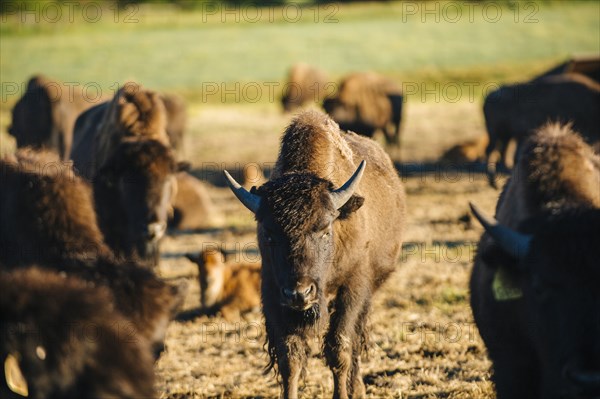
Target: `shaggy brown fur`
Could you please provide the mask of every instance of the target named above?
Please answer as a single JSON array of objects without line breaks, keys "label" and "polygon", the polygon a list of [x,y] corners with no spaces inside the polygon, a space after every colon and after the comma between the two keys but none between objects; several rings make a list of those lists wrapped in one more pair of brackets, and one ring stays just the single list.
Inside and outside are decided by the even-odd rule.
[{"label": "shaggy brown fur", "polygon": [[367,137],[372,137],[377,130],[384,132],[387,144],[400,145],[400,126],[402,114],[403,97],[401,88],[389,79],[372,72],[350,74],[341,81],[337,96],[325,99],[323,106],[324,110],[337,122],[343,130],[350,130]]},{"label": "shaggy brown fur", "polygon": [[25,148],[0,160],[0,166],[3,179],[0,194],[0,241],[0,261],[5,265],[18,266],[41,262],[58,263],[68,259],[76,261],[85,261],[109,252],[98,227],[93,204],[92,190],[89,185],[73,172],[70,164],[61,161],[56,153],[47,151],[36,151]]},{"label": "shaggy brown fur", "polygon": [[208,249],[197,255],[187,254],[188,259],[197,264],[199,273],[199,280],[201,291],[201,304],[204,309],[215,312],[220,312],[227,320],[238,320],[242,314],[260,307],[260,278],[261,268],[259,263],[225,263],[225,256],[221,251],[214,249]]},{"label": "shaggy brown fur", "polygon": [[166,131],[172,148],[178,152],[182,150],[183,141],[187,120],[186,104],[184,100],[179,96],[172,94],[162,94],[161,98],[164,104],[167,115],[167,122]]},{"label": "shaggy brown fur", "polygon": [[[600,159],[587,144],[568,127],[555,124],[542,127],[523,144],[522,155],[498,202],[496,213],[498,222],[512,229],[533,236],[527,256],[520,260],[515,259],[501,249],[487,232],[482,236],[471,280],[471,303],[475,319],[494,365],[494,377],[499,399],[576,397],[587,392],[592,398],[600,394],[600,387],[578,382],[569,374],[580,372],[596,373],[596,380],[600,381],[599,347],[600,325],[597,310],[600,300],[597,287],[600,282],[600,274],[595,247],[600,240]],[[522,298],[498,302],[493,295],[492,285],[499,267],[505,272],[522,293]]]},{"label": "shaggy brown fur", "polygon": [[111,101],[100,104],[90,109],[79,116],[75,124],[73,147],[71,157],[79,173],[91,180],[122,141],[128,138],[153,139],[162,143],[166,146],[170,145],[167,133],[167,112],[160,95],[153,91],[147,90],[134,83],[128,83],[119,90]]},{"label": "shaggy brown fur", "polygon": [[[127,263],[115,259],[103,240],[96,221],[91,190],[88,184],[73,173],[68,164],[59,163],[57,154],[21,149],[16,154],[0,161],[0,166],[3,177],[2,188],[0,192],[0,215],[3,221],[0,225],[0,264],[6,268],[23,267],[33,263],[72,274],[93,282],[110,287],[118,307],[124,315],[133,320],[142,335],[150,340],[158,351],[162,346],[162,339],[169,319],[174,316],[181,299],[179,289],[168,285],[157,278],[151,271],[143,269],[139,265]],[[59,171],[53,165],[64,167]]]},{"label": "shaggy brown fur", "polygon": [[[305,366],[309,350],[307,340],[313,334],[324,337],[323,351],[334,376],[334,397],[343,398],[364,396],[364,387],[360,373],[360,357],[368,337],[366,326],[372,295],[394,270],[401,248],[405,209],[404,191],[398,176],[389,158],[377,143],[353,133],[342,133],[336,123],[322,113],[313,111],[299,114],[285,131],[277,164],[270,181],[254,192],[261,197],[261,205],[256,215],[259,246],[262,258],[262,301],[272,367],[276,364],[283,381],[284,397],[296,397],[300,375]],[[330,192],[347,181],[362,160],[367,162],[366,170],[352,198],[338,210],[333,208]],[[300,287],[312,301],[309,308],[286,302],[284,291]]]},{"label": "shaggy brown fur", "polygon": [[489,94],[484,103],[484,112],[489,139],[489,143],[486,152],[486,158],[490,183],[495,187],[496,162],[506,163],[506,149],[510,140],[515,139],[519,144],[536,129],[548,122],[573,123],[573,128],[583,136],[587,143],[593,145],[600,151],[600,119],[597,111],[600,107],[600,84],[582,75],[574,74],[564,74],[544,77],[527,83],[504,86],[496,91]]},{"label": "shaggy brown fur", "polygon": [[184,230],[190,230],[221,227],[224,225],[224,216],[217,207],[215,207],[203,183],[188,173],[186,172],[179,172],[176,176],[176,193],[172,202],[173,210],[173,215],[169,221],[169,227]]},{"label": "shaggy brown fur", "polygon": [[313,102],[320,103],[326,95],[329,83],[326,73],[315,67],[305,64],[300,63],[292,66],[289,72],[288,80],[284,88],[281,101],[284,111],[289,112],[296,110],[306,104]]},{"label": "shaggy brown fur", "polygon": [[[53,398],[140,398],[155,398],[153,386],[153,360],[147,340],[139,337],[131,323],[116,312],[110,292],[105,288],[93,286],[82,280],[35,268],[28,268],[10,272],[0,271],[0,360],[3,366],[8,355],[18,359],[18,370],[12,369],[13,375],[20,373],[25,379],[29,397],[34,399]],[[10,390],[3,371],[0,377],[0,397],[5,398],[22,398]]]},{"label": "shaggy brown fur", "polygon": [[157,265],[159,257],[159,242],[166,230],[167,219],[174,182],[174,174],[179,168],[171,151],[166,130],[167,112],[159,94],[142,88],[134,84],[128,84],[117,93],[111,103],[102,104],[87,111],[78,118],[75,129],[75,141],[72,156],[76,169],[89,179],[93,179],[96,204],[100,225],[107,242],[118,254],[130,257],[138,257],[151,265]]},{"label": "shaggy brown fur", "polygon": [[12,112],[12,124],[8,129],[9,134],[15,137],[19,148],[28,146],[53,150],[57,152],[63,160],[69,159],[73,136],[73,128],[78,115],[95,104],[96,102],[89,98],[84,97],[80,87],[68,87],[57,81],[39,75],[31,78],[28,83],[26,91],[16,104]]},{"label": "shaggy brown fur", "polygon": [[440,162],[452,164],[462,164],[475,162],[485,160],[485,150],[488,144],[489,139],[487,135],[481,135],[475,139],[467,141],[461,144],[458,144],[452,147],[443,154]]}]

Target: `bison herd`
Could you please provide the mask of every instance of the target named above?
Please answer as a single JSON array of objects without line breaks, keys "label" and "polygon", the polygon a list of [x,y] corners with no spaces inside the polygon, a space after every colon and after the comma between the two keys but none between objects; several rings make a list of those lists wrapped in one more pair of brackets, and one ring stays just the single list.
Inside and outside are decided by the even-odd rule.
[{"label": "bison herd", "polygon": [[[223,225],[223,218],[211,202],[204,185],[189,173],[190,164],[180,160],[187,115],[183,99],[128,82],[110,98],[90,104],[76,91],[70,99],[57,95],[62,84],[37,75],[29,81],[26,92],[14,107],[9,133],[16,138],[18,150],[0,159],[2,179],[0,199],[0,322],[1,398],[155,398],[153,365],[163,352],[166,329],[181,309],[188,287],[169,284],[154,273],[160,257],[159,244],[168,227],[187,229]],[[322,343],[321,352],[333,375],[335,399],[365,397],[360,361],[369,343],[368,319],[373,296],[393,272],[400,258],[406,214],[405,192],[389,155],[371,138],[379,130],[389,145],[399,145],[403,98],[399,85],[375,73],[355,73],[343,78],[334,94],[325,95],[328,83],[325,73],[304,64],[293,67],[281,102],[287,112],[317,100],[326,112],[314,110],[297,113],[282,135],[280,152],[269,180],[250,188],[223,172],[233,194],[255,216],[261,265],[230,262],[219,247],[186,256],[198,266],[202,308],[231,319],[260,306],[264,318],[269,368],[278,372],[283,397],[297,399],[300,380],[310,354],[309,340],[317,336]],[[490,183],[495,185],[496,163],[514,168],[500,195],[494,218],[470,204],[483,229],[470,283],[472,313],[493,364],[493,379],[499,399],[600,397],[600,266],[595,246],[600,242],[600,84],[593,64],[571,61],[527,83],[503,86],[486,97],[483,109],[488,135],[448,151],[448,160],[469,157],[485,160]],[[516,142],[513,160],[508,149],[511,141]]]}]

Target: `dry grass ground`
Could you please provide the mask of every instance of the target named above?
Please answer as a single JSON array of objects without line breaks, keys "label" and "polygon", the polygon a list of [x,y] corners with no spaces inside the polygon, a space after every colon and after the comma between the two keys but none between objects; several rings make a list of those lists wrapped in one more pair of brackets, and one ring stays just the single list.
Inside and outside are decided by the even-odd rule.
[{"label": "dry grass ground", "polygon": [[[370,321],[372,330],[369,354],[363,360],[363,373],[369,398],[494,398],[485,349],[473,323],[468,301],[468,281],[476,242],[482,229],[468,217],[468,201],[473,200],[489,211],[493,209],[498,193],[488,187],[484,176],[479,174],[458,174],[440,170],[436,172],[403,178],[408,195],[408,216],[404,252],[397,271],[375,297]],[[158,388],[161,398],[277,397],[279,390],[274,374],[262,374],[267,360],[263,349],[264,333],[260,312],[251,313],[237,323],[229,323],[219,316],[209,317],[198,312],[199,290],[194,265],[182,256],[187,252],[195,252],[212,243],[219,243],[245,260],[257,260],[253,216],[223,187],[210,187],[210,193],[219,208],[226,214],[228,228],[216,231],[178,233],[165,238],[159,272],[164,278],[175,281],[188,280],[190,288],[181,320],[172,323],[168,330],[167,349],[157,364]],[[270,163],[276,156],[279,136],[291,117],[264,107],[216,107],[194,109],[186,145],[186,155],[198,169],[211,174],[203,177],[215,181],[216,168],[242,166],[247,162]],[[478,103],[440,104],[418,104],[407,105],[402,151],[396,157],[406,162],[434,161],[450,144],[484,133]],[[314,342],[314,356],[310,361],[302,392],[303,397],[330,397],[333,385],[332,377],[318,354],[319,342]]]}]

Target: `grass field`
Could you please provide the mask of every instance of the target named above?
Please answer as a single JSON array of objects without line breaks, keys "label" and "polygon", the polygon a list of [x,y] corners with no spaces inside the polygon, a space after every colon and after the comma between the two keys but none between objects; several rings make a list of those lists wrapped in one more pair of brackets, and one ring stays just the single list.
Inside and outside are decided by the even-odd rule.
[{"label": "grass field", "polygon": [[[443,82],[519,80],[532,75],[573,54],[600,52],[600,3],[595,1],[543,2],[484,2],[467,6],[466,2],[437,1],[428,3],[365,3],[343,6],[333,4],[325,6],[253,9],[241,7],[229,12],[223,8],[202,8],[187,12],[166,7],[144,7],[119,11],[106,7],[94,14],[91,10],[76,5],[71,12],[65,9],[59,19],[49,10],[28,16],[23,24],[17,15],[5,14],[1,26],[0,67],[3,92],[2,104],[11,103],[17,98],[6,87],[7,83],[23,83],[31,74],[41,72],[58,79],[82,84],[97,83],[106,91],[131,78],[155,89],[177,91],[196,101],[222,102],[221,95],[203,99],[201,93],[207,82],[215,82],[235,91],[235,82],[281,82],[291,64],[300,61],[309,62],[329,72],[334,79],[354,70],[374,70],[389,75],[401,82]],[[265,86],[259,102],[269,102]],[[236,102],[235,96],[228,95],[224,102]],[[241,95],[239,103],[252,97]],[[85,23],[84,14],[90,20],[95,23]],[[37,15],[40,24],[32,23]]]}]

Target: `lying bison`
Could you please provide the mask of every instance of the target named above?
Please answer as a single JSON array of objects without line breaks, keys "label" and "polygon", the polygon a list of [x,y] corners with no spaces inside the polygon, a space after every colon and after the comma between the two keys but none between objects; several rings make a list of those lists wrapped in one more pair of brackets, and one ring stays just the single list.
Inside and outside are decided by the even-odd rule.
[{"label": "lying bison", "polygon": [[179,172],[176,176],[176,192],[175,196],[172,200],[173,213],[167,222],[170,228],[185,230],[191,230],[222,227],[225,221],[224,216],[220,210],[215,206],[204,183],[199,180],[187,172]]},{"label": "lying bison", "polygon": [[360,358],[368,338],[366,322],[372,296],[394,270],[401,248],[405,204],[404,193],[400,180],[389,158],[377,143],[353,133],[342,133],[335,122],[320,112],[308,111],[295,118],[284,133],[281,149],[271,181],[249,193],[226,173],[231,188],[240,201],[256,215],[258,240],[262,261],[262,303],[266,326],[270,368],[276,365],[282,378],[284,397],[297,398],[299,380],[309,353],[307,342],[313,333],[324,338],[324,354],[334,377],[334,398],[362,397],[365,392],[360,371]]},{"label": "lying bison", "polygon": [[338,123],[341,129],[352,131],[367,137],[372,137],[378,129],[384,133],[387,143],[398,146],[400,142],[400,127],[402,115],[403,97],[401,88],[389,79],[372,72],[351,74],[341,81],[337,95],[324,100],[323,105],[324,110]]},{"label": "lying bison", "polygon": [[201,307],[210,312],[220,312],[225,319],[232,320],[239,319],[241,314],[248,312],[260,306],[260,278],[261,268],[260,263],[225,263],[225,255],[222,251],[210,248],[197,255],[187,254],[187,258],[198,266],[199,283],[201,291]]},{"label": "lying bison", "polygon": [[166,131],[167,121],[165,106],[157,93],[130,84],[119,90],[111,103],[99,105],[85,112],[77,119],[72,157],[76,169],[89,179],[93,180],[95,201],[100,225],[106,241],[118,254],[128,257],[138,257],[151,265],[157,265],[159,257],[159,242],[166,230],[171,198],[175,189],[175,175],[181,167],[175,160]]},{"label": "lying bison", "polygon": [[109,291],[102,287],[93,287],[86,281],[73,277],[66,277],[51,271],[34,268],[28,268],[10,272],[0,271],[0,360],[4,370],[0,375],[0,398],[11,399],[27,397],[34,399],[57,398],[152,398],[156,396],[153,387],[153,361],[148,341],[138,336],[130,321],[115,312],[113,300]]},{"label": "lying bison", "polygon": [[134,323],[140,334],[149,341],[157,353],[162,349],[164,336],[168,322],[175,314],[184,294],[183,287],[170,286],[156,277],[154,273],[137,264],[116,259],[104,241],[97,222],[94,210],[92,190],[88,183],[74,173],[69,163],[62,163],[56,153],[21,149],[15,154],[0,160],[0,172],[2,176],[2,189],[0,195],[0,268],[9,269],[21,268],[33,264],[79,277],[95,284],[110,287],[118,310]]},{"label": "lying bison", "polygon": [[496,163],[507,165],[507,148],[510,141],[515,140],[520,143],[537,128],[548,122],[573,123],[573,128],[580,133],[589,144],[600,146],[600,119],[597,111],[600,107],[600,84],[582,75],[572,74],[552,75],[526,83],[504,86],[489,94],[485,100],[483,108],[489,137],[489,143],[486,149],[486,159],[490,184],[495,187]]},{"label": "lying bison", "polygon": [[284,111],[288,112],[296,110],[306,104],[313,102],[320,103],[327,93],[328,85],[328,79],[325,73],[317,68],[306,64],[294,64],[289,72],[288,80],[284,88],[281,100]]},{"label": "lying bison", "polygon": [[600,298],[600,270],[596,248],[600,240],[600,158],[568,127],[549,125],[538,131],[523,145],[521,157],[499,200],[496,211],[497,220],[486,216],[473,205],[473,211],[486,230],[481,239],[470,283],[473,314],[493,364],[493,377],[499,399],[514,399],[599,397],[600,393]]},{"label": "lying bison", "polygon": [[71,149],[74,124],[77,117],[80,113],[94,105],[94,99],[85,97],[80,89],[66,86],[61,83],[42,76],[34,76],[29,80],[26,91],[15,105],[12,111],[12,124],[8,129],[8,133],[15,137],[18,147],[30,147],[50,149],[58,152],[63,160],[68,159]]}]

